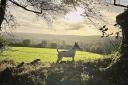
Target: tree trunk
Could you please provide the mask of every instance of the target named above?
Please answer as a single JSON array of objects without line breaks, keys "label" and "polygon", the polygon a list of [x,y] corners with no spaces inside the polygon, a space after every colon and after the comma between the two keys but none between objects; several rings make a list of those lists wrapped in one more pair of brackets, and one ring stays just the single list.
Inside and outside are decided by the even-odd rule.
[{"label": "tree trunk", "polygon": [[119,14],[116,18],[117,24],[119,24],[121,26],[122,30],[122,43],[121,54],[122,54],[121,58],[125,58],[128,59],[128,9],[123,13]]},{"label": "tree trunk", "polygon": [[106,71],[107,72],[107,76],[110,76],[107,78],[111,81],[109,82],[112,82],[112,85],[128,85],[128,8],[126,11],[120,14],[116,17],[116,21],[118,25],[119,24],[121,26],[122,30],[122,42],[121,55],[120,60],[115,63],[111,68]]},{"label": "tree trunk", "polygon": [[1,0],[0,5],[0,31],[1,29],[2,23],[4,19],[6,7],[7,0]]},{"label": "tree trunk", "polygon": [[[122,28],[122,36],[123,34],[122,45],[121,52],[122,56],[120,57],[127,59],[128,61],[128,27],[124,28]],[[128,23],[127,22],[127,24],[128,24]]]}]

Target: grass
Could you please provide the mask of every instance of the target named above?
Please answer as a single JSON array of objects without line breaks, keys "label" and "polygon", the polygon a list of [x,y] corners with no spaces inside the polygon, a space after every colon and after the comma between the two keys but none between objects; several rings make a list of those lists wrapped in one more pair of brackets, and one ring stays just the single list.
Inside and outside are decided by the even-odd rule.
[{"label": "grass", "polygon": [[[56,62],[57,57],[57,53],[56,49],[44,48],[40,48],[20,47],[9,47],[11,48],[0,55],[0,84],[3,85],[96,85],[94,84],[101,85],[112,85],[114,84],[109,84],[108,80],[105,74],[105,70],[101,70],[100,68],[105,68],[110,64],[111,60],[110,58],[108,62],[108,59],[105,57],[110,57],[98,54],[87,52],[81,51],[77,51],[76,53],[75,60],[76,62],[75,63],[73,62],[56,64],[53,62]],[[41,59],[42,62],[38,62],[35,64],[29,63],[34,60],[36,59]],[[70,58],[64,58],[63,60],[69,61],[72,59]],[[23,64],[20,68],[19,66],[23,61],[27,63]],[[48,67],[46,62],[49,62]],[[99,61],[94,61],[97,60]]]},{"label": "grass", "polygon": [[[7,51],[6,51],[0,55],[0,60],[11,59],[15,61],[16,62],[24,62],[22,61],[26,62],[30,62],[34,60],[35,59],[41,59],[42,62],[49,62],[51,63],[56,62],[57,58],[57,53],[56,49],[44,48],[39,48],[23,47],[9,47],[11,48]],[[81,61],[79,60],[88,61],[92,61],[97,59],[101,59],[105,58],[105,56],[98,54],[87,52],[82,51],[78,51],[76,52],[75,61]],[[64,58],[63,60],[65,61],[66,59],[66,61],[69,60],[70,62],[71,58]]]}]

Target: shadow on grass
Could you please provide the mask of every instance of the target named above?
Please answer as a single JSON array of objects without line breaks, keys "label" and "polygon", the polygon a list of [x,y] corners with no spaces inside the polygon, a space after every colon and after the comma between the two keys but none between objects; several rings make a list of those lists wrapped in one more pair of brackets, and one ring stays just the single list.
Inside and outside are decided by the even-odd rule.
[{"label": "shadow on grass", "polygon": [[[107,82],[104,78],[104,71],[101,71],[100,68],[104,68],[108,66],[108,64],[112,61],[110,60],[99,60],[92,62],[86,62],[82,61],[76,62],[62,62],[59,64],[57,64],[53,63],[48,66],[45,65],[45,64],[38,60],[39,61],[34,60],[33,63],[23,63],[23,62],[17,65],[18,64],[14,65],[12,63],[10,67],[7,67],[0,72],[0,84],[3,85],[108,85],[103,82]],[[10,63],[2,62],[0,65],[8,64]],[[4,65],[6,66],[8,65]]]}]

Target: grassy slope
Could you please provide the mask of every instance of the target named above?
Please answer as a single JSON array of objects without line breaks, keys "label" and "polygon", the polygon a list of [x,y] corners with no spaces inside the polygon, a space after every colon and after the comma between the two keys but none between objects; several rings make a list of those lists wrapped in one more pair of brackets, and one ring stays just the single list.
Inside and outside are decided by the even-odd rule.
[{"label": "grassy slope", "polygon": [[[56,49],[42,48],[37,48],[21,47],[13,47],[9,49],[9,50],[5,52],[0,56],[0,60],[7,59],[12,59],[17,62],[22,62],[22,61],[26,62],[30,62],[34,60],[35,59],[41,59],[43,63],[44,62],[55,62],[57,58],[57,56],[56,58],[57,53]],[[88,61],[92,61],[96,59],[103,58],[105,57],[102,55],[91,53],[87,52],[77,51],[75,59],[77,61],[81,60]],[[71,58],[65,58],[62,60],[71,60]]]},{"label": "grassy slope", "polygon": [[[104,71],[100,70],[100,68],[105,68],[111,63],[109,62],[104,60],[105,57],[102,55],[86,52],[77,51],[75,59],[75,60],[79,62],[73,63],[68,63],[56,64],[51,62],[55,62],[57,58],[56,55],[57,54],[56,49],[41,48],[37,48],[19,47],[13,47],[9,50],[5,52],[0,56],[0,60],[7,59],[7,58],[12,59],[17,62],[23,62],[21,61],[28,62],[29,63],[22,65],[21,67],[16,67],[20,65],[16,63],[13,63],[13,61],[3,62],[0,61],[0,74],[3,74],[1,75],[0,76],[0,84],[3,85],[96,85],[94,84],[101,85],[114,85],[109,83],[107,79],[104,75]],[[35,64],[31,64],[30,62],[38,58],[42,60],[42,61]],[[90,62],[82,62],[78,60],[92,61],[97,59],[100,59],[100,61]],[[48,67],[42,62],[50,62],[49,66]],[[63,60],[70,60],[70,58],[66,58]],[[8,67],[9,69],[5,68]],[[101,60],[103,59],[104,61]]]}]

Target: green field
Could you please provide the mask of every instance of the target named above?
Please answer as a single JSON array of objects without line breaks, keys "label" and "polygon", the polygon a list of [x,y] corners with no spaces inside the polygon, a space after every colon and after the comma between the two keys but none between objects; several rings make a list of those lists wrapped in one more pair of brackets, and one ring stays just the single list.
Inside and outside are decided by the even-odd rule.
[{"label": "green field", "polygon": [[[26,62],[30,62],[34,60],[35,59],[41,59],[42,62],[56,62],[57,57],[57,53],[56,49],[42,48],[38,48],[22,47],[10,47],[8,51],[5,51],[5,52],[1,54],[0,59],[1,60],[7,59],[11,59],[17,62],[22,62],[22,61]],[[101,59],[105,57],[103,55],[87,52],[78,51],[76,52],[75,61],[83,60],[86,61],[92,61],[97,59]],[[67,60],[65,61],[69,60],[69,61],[73,59],[69,58],[63,58],[64,61]]]},{"label": "green field", "polygon": [[[107,85],[114,85],[108,83],[107,79],[105,79],[104,74],[105,68],[109,67],[111,63],[111,59],[108,58],[108,56],[87,52],[82,51],[78,51],[76,52],[75,61],[77,62],[73,63],[70,63],[70,62],[58,64],[54,63],[57,59],[57,53],[56,49],[44,48],[16,47],[10,47],[9,49],[3,52],[0,56],[0,72],[4,75],[0,75],[0,77],[4,82],[4,79],[7,80],[3,85],[95,85],[93,84],[98,83],[98,85]],[[41,59],[42,62],[37,62],[33,64],[31,62],[36,59]],[[73,59],[69,58],[64,58],[63,61],[70,61]],[[7,77],[12,74],[13,74],[11,77]],[[24,64],[20,63],[22,62],[26,62]],[[94,61],[98,59],[100,59],[98,61]],[[10,84],[10,80],[9,82],[10,79],[12,83]],[[99,84],[99,83],[103,83],[104,84]]]}]

